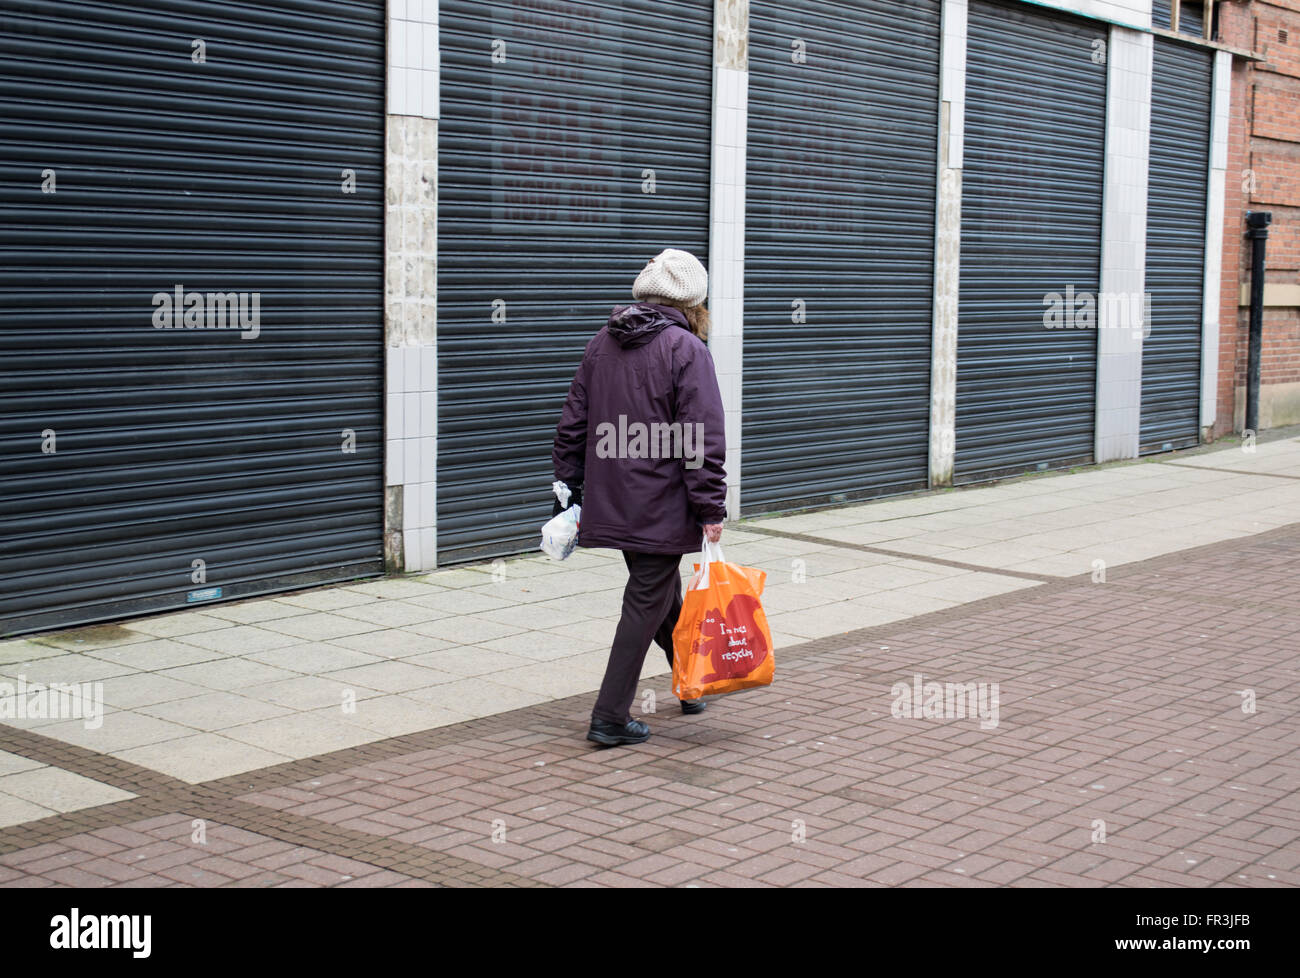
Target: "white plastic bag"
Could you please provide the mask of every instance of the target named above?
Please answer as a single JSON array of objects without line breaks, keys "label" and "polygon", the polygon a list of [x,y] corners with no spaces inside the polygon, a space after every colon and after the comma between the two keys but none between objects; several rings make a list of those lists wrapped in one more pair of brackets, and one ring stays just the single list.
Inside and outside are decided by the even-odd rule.
[{"label": "white plastic bag", "polygon": [[725,562],[720,542],[710,542],[705,535],[702,542],[702,549],[696,571],[692,576],[686,590],[700,590],[707,589],[709,583],[708,568],[711,563],[718,563]]},{"label": "white plastic bag", "polygon": [[[581,506],[573,504],[543,525],[540,549],[556,560],[565,560],[576,547],[580,520]],[[553,488],[562,505],[567,505],[571,491],[565,483],[557,481],[553,484]]]},{"label": "white plastic bag", "polygon": [[576,505],[563,511],[545,524],[542,529],[542,538],[540,549],[557,560],[565,560],[576,547],[577,543],[581,507]]}]

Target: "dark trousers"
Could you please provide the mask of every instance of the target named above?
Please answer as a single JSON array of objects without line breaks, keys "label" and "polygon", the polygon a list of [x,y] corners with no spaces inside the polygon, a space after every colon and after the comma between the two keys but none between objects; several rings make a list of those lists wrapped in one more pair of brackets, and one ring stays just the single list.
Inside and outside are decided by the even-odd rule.
[{"label": "dark trousers", "polygon": [[621,614],[612,645],[606,671],[592,715],[593,719],[623,724],[631,717],[629,713],[645,657],[652,639],[664,650],[670,665],[673,661],[672,633],[682,608],[682,590],[679,570],[681,555],[625,552],[623,554],[629,573],[629,578],[624,591]]}]

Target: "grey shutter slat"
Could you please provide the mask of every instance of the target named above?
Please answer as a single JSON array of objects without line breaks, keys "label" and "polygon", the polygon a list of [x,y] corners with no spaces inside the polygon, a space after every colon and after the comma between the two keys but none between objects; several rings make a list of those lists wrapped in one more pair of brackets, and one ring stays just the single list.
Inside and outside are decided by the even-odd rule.
[{"label": "grey shutter slat", "polygon": [[[1205,13],[1204,8],[1198,0],[1184,0],[1181,6],[1180,14],[1179,33],[1199,37],[1203,36]],[[1172,23],[1171,0],[1154,0],[1152,7],[1152,26],[1169,30]]]},{"label": "grey shutter slat", "polygon": [[1183,0],[1180,10],[1179,33],[1202,38],[1204,29],[1205,15],[1202,5],[1194,0]]},{"label": "grey shutter slat", "polygon": [[969,7],[957,375],[955,480],[964,482],[1091,460],[1093,452],[1096,352],[1095,329],[1046,329],[1044,297],[1073,287],[1076,293],[1099,293],[1106,92],[1106,65],[1093,62],[1094,40],[1106,38],[1106,25],[976,0]]},{"label": "grey shutter slat", "polygon": [[[534,549],[551,510],[551,444],[563,401],[587,340],[602,327],[614,305],[631,301],[631,283],[648,259],[667,246],[686,249],[707,263],[709,197],[712,43],[712,0],[674,0],[653,5],[567,0],[536,8],[515,3],[444,0],[440,6],[441,106],[439,129],[437,537],[440,563]],[[642,193],[642,172],[655,170],[655,194]],[[505,63],[492,62],[493,41],[504,41]],[[506,322],[492,322],[494,300],[503,300]]]},{"label": "grey shutter slat", "polygon": [[1151,296],[1150,334],[1143,339],[1143,357],[1140,450],[1148,452],[1184,447],[1199,442],[1201,348],[1205,233],[1212,76],[1212,54],[1206,50],[1157,36],[1154,51],[1146,256],[1146,290]]},{"label": "grey shutter slat", "polygon": [[[837,502],[927,485],[935,190],[938,113],[939,4],[925,0],[853,2],[754,2],[750,18],[750,79],[747,154],[742,506],[746,514]],[[805,303],[806,323],[792,323],[794,301]],[[795,40],[806,44],[806,64],[793,61]]]},{"label": "grey shutter slat", "polygon": [[[379,3],[317,2],[254,3],[153,0],[147,3],[39,2],[6,5],[0,37],[0,200],[7,214],[0,237],[0,445],[5,463],[0,478],[0,616],[6,634],[168,609],[220,594],[223,599],[382,572],[382,389],[384,9]],[[260,336],[245,341],[234,330],[154,329],[152,296],[178,284],[188,291],[261,293]],[[56,194],[41,194],[41,173],[55,170]],[[342,193],[343,168],[356,171],[356,194]],[[40,452],[44,429],[56,432],[57,453]],[[206,42],[206,64],[190,60],[195,37]],[[355,431],[356,453],[343,453],[343,429]],[[206,583],[193,583],[192,561],[206,563]]]}]

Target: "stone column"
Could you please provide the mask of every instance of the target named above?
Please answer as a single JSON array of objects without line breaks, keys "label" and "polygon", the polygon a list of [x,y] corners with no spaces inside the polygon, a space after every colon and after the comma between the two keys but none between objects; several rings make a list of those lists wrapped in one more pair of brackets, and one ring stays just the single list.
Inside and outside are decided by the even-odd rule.
[{"label": "stone column", "polygon": [[437,416],[436,303],[437,146],[439,102],[438,3],[434,0],[390,0],[388,7],[387,130],[385,173],[385,409],[385,563],[390,572],[429,570],[436,565],[435,475]]},{"label": "stone column", "polygon": [[930,487],[950,486],[952,482],[955,452],[955,416],[962,181],[966,68],[967,0],[944,0],[942,10],[940,69],[938,162],[934,266],[929,465]]}]

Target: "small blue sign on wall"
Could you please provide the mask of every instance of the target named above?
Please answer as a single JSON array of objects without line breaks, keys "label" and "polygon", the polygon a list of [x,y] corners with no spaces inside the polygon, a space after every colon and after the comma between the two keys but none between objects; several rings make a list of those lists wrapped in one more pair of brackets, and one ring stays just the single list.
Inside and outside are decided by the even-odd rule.
[{"label": "small blue sign on wall", "polygon": [[196,602],[216,599],[222,596],[222,587],[213,587],[192,591],[187,594],[187,602]]}]

